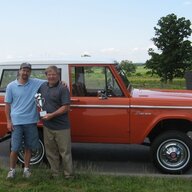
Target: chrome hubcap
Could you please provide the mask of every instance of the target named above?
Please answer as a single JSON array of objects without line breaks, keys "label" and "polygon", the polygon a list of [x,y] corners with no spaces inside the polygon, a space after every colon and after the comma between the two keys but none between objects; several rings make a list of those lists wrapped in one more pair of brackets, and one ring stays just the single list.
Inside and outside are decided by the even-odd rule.
[{"label": "chrome hubcap", "polygon": [[182,169],[189,161],[190,157],[190,153],[189,149],[185,143],[180,140],[171,139],[162,143],[159,147],[157,153],[157,158],[162,167],[163,167],[170,170],[175,170]]}]

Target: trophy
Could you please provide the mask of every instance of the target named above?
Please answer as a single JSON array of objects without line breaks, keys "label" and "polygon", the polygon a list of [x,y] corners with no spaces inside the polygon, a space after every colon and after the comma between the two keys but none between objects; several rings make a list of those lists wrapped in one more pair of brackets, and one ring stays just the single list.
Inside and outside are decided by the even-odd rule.
[{"label": "trophy", "polygon": [[36,93],[35,96],[36,101],[35,99],[37,105],[40,109],[40,113],[39,111],[40,115],[40,117],[44,117],[47,113],[47,112],[43,110],[44,102],[45,104],[45,99],[43,98],[42,97],[41,93]]}]

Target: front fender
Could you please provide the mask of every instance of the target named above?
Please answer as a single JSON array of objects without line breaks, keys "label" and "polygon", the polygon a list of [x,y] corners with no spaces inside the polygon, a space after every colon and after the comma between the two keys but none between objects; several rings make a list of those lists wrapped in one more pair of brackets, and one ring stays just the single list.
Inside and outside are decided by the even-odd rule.
[{"label": "front fender", "polygon": [[[155,110],[149,109],[145,110],[137,109],[133,109],[131,112],[131,126],[130,133],[131,133],[130,137],[131,143],[139,144],[144,142],[145,138],[162,122],[168,120],[176,120],[180,121],[184,120],[190,122],[191,124],[192,120],[192,115],[191,111],[187,110],[179,110],[167,109]],[[161,133],[161,130],[159,130],[158,133]],[[163,129],[162,132],[164,131]]]}]

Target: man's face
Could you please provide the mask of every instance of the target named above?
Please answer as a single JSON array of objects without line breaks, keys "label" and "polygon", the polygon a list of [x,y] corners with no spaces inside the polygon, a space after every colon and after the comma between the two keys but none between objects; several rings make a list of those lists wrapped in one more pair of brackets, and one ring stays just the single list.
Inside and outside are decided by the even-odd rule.
[{"label": "man's face", "polygon": [[49,83],[49,84],[53,85],[57,83],[59,79],[59,75],[57,74],[58,73],[52,70],[51,70],[47,72],[47,79]]},{"label": "man's face", "polygon": [[28,68],[23,68],[19,70],[19,74],[21,79],[26,80],[28,80],[30,76],[31,72],[32,71]]}]

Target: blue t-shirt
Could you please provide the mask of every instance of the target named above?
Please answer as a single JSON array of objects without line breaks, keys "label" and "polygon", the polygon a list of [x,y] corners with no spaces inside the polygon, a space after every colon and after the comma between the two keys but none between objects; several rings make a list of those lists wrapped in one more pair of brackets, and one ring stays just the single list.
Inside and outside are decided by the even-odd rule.
[{"label": "blue t-shirt", "polygon": [[27,83],[23,84],[21,84],[16,80],[8,84],[6,91],[5,100],[5,102],[10,104],[11,106],[11,118],[13,125],[18,125],[36,123],[38,122],[39,118],[35,101],[35,97],[34,97],[42,83],[46,81],[34,78],[30,78]]}]

